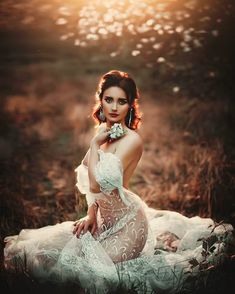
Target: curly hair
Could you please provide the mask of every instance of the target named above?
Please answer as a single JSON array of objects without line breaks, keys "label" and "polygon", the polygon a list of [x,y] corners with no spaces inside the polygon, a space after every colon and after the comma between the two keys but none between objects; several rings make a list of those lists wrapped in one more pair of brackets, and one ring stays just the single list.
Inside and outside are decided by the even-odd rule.
[{"label": "curly hair", "polygon": [[[100,79],[96,92],[95,97],[97,102],[94,107],[92,114],[93,119],[95,120],[96,124],[101,124],[103,121],[100,120],[101,103],[104,91],[109,88],[115,86],[120,87],[126,94],[129,106],[128,112],[125,118],[125,123],[127,127],[133,130],[137,129],[141,120],[141,115],[139,109],[138,100],[140,96],[135,82],[132,78],[128,73],[117,70],[111,70],[103,75]],[[131,113],[131,119],[129,118]]]}]

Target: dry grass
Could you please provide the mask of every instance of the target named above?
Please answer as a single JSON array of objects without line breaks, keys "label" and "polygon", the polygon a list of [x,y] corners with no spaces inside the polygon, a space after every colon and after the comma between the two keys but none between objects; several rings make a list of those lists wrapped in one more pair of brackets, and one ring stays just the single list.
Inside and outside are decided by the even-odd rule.
[{"label": "dry grass", "polygon": [[[58,80],[43,72],[41,80],[36,78],[35,67],[29,66],[22,72],[32,75],[32,80],[26,85],[20,85],[21,89],[5,96],[2,103],[1,130],[3,135],[2,148],[2,169],[3,171],[1,189],[1,254],[4,245],[3,238],[8,235],[17,234],[23,227],[35,228],[49,224],[54,224],[61,221],[75,219],[83,215],[86,210],[86,204],[75,188],[75,175],[74,170],[84,155],[94,130],[92,120],[89,116],[94,100],[93,96],[98,78],[97,74],[78,75],[75,80],[62,79],[58,84]],[[144,153],[130,184],[130,189],[135,192],[152,207],[163,209],[175,210],[187,216],[200,215],[204,217],[212,216],[216,220],[223,220],[234,221],[234,176],[228,151],[225,151],[225,119],[227,108],[222,102],[205,102],[195,99],[190,100],[180,96],[174,97],[162,97],[154,100],[155,92],[150,91],[142,93],[141,108],[143,115],[143,123],[140,131],[144,144]]]},{"label": "dry grass", "polygon": [[[207,103],[198,101],[197,109],[194,106],[192,117],[189,109],[195,104],[181,97],[174,99],[170,98],[165,101],[154,101],[150,99],[151,93],[145,96],[146,100],[142,107],[144,115],[144,123],[141,130],[141,134],[145,143],[145,151],[135,177],[132,182],[132,186],[145,200],[150,205],[162,209],[171,209],[176,210],[188,216],[192,216],[198,214],[205,217],[212,216],[218,220],[232,218],[233,207],[234,203],[231,192],[234,188],[233,176],[229,172],[229,168],[232,164],[229,162],[224,149],[224,141],[219,137],[212,136],[207,129],[203,129],[210,119],[210,126],[213,127],[214,121],[207,117],[215,117],[218,111],[220,115],[220,123],[223,124],[220,113],[221,105],[214,105],[214,112],[210,102]],[[177,119],[178,124],[174,123]]]}]

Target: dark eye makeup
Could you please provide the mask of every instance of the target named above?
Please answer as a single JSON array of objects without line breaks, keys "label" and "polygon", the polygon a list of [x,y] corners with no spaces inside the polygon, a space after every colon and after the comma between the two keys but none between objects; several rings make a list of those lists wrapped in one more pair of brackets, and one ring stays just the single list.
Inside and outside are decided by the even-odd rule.
[{"label": "dark eye makeup", "polygon": [[[119,98],[118,101],[118,102],[120,105],[124,105],[124,104],[128,103],[127,99],[123,98]],[[109,96],[105,96],[104,100],[108,103],[111,103],[113,100],[113,98]]]}]

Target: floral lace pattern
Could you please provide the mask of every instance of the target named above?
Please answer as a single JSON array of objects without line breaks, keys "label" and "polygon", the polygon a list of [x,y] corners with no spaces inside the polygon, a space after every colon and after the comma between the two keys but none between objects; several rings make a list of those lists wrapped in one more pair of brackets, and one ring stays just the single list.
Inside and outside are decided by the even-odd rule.
[{"label": "floral lace pattern", "polygon": [[100,188],[104,195],[103,199],[96,200],[99,208],[98,221],[99,227],[98,238],[106,252],[112,259],[114,263],[124,261],[138,257],[145,245],[147,239],[148,229],[147,220],[141,207],[134,199],[128,198],[128,194],[125,194],[123,190],[123,169],[120,159],[115,155],[111,153],[106,153],[100,149],[98,152],[100,156],[100,158],[95,169],[95,177],[100,186]]},{"label": "floral lace pattern", "polygon": [[[96,167],[95,177],[101,188],[101,193],[89,195],[90,203],[95,201],[98,205],[97,216],[98,229],[93,236],[88,232],[78,238],[72,234],[73,222],[69,221],[36,229],[22,230],[18,235],[5,237],[4,259],[5,269],[23,271],[42,281],[48,280],[60,283],[71,281],[80,285],[89,293],[112,293],[118,288],[128,292],[135,289],[136,293],[152,293],[161,292],[174,293],[187,289],[195,290],[195,281],[201,273],[201,268],[210,267],[220,264],[226,255],[230,245],[235,244],[233,227],[229,224],[216,225],[212,219],[196,217],[188,218],[176,212],[150,208],[139,196],[123,187],[123,174],[121,162],[116,155],[99,150],[100,159]],[[77,175],[77,186],[84,195],[89,194],[89,186],[88,169],[82,164],[76,169]]]},{"label": "floral lace pattern", "polygon": [[97,182],[99,183],[101,192],[102,192],[107,195],[111,195],[114,189],[118,189],[119,193],[119,195],[123,201],[126,205],[130,205],[130,203],[123,193],[123,169],[121,161],[118,157],[118,156],[110,152],[105,152],[99,148],[98,153],[100,158],[95,168],[95,177]]}]

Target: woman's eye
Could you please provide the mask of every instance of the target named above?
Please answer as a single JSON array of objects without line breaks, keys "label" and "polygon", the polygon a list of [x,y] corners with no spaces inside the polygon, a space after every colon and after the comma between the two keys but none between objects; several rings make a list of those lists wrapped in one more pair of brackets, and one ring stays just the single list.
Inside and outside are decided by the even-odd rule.
[{"label": "woman's eye", "polygon": [[107,103],[111,103],[112,99],[113,98],[106,97],[105,100]]},{"label": "woman's eye", "polygon": [[[113,102],[113,98],[111,97],[105,97],[105,101],[108,103],[112,103]],[[127,100],[121,99],[122,100],[118,100],[118,103],[121,105],[123,105],[127,103]]]}]

